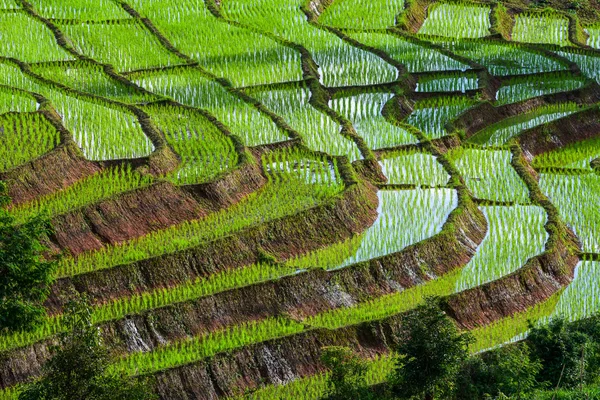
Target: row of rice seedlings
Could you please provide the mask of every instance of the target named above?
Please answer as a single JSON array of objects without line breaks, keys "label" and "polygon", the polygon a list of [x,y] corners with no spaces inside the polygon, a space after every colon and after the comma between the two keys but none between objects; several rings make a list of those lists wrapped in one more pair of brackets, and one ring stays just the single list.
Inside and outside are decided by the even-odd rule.
[{"label": "row of rice seedlings", "polygon": [[[328,387],[329,373],[324,373],[294,380],[277,385],[269,385],[246,394],[229,398],[232,400],[283,400],[287,399],[310,400],[318,400],[322,399],[326,396]],[[387,355],[382,355],[368,361],[364,377],[367,385],[373,386],[384,382],[394,369],[395,363],[395,359]]]},{"label": "row of rice seedlings", "polygon": [[512,156],[509,151],[497,151],[459,148],[450,152],[448,156],[464,178],[468,187],[476,198],[498,202],[514,202],[520,204],[529,204],[529,193],[527,188],[510,163]]},{"label": "row of rice seedlings", "polygon": [[467,97],[454,97],[440,97],[424,99],[415,103],[413,113],[406,118],[404,122],[417,128],[429,138],[439,138],[450,134],[446,130],[445,125],[470,108],[476,105],[477,101]]},{"label": "row of rice seedlings", "polygon": [[96,64],[88,63],[79,63],[75,64],[69,63],[57,64],[35,64],[31,66],[32,70],[45,78],[62,84],[76,90],[118,101],[131,104],[157,100],[157,97],[143,92],[131,86],[125,84],[111,77],[105,73],[102,67]]},{"label": "row of rice seedlings", "polygon": [[15,1],[16,0],[0,0],[0,9],[15,9],[20,8]]},{"label": "row of rice seedlings", "polygon": [[154,106],[146,109],[158,127],[164,132],[167,142],[180,157],[182,162],[180,167],[167,177],[177,184],[196,184],[206,182],[216,177],[222,173],[235,167],[238,162],[238,155],[231,139],[218,130],[211,122],[201,115],[197,111],[169,106]]},{"label": "row of rice seedlings", "polygon": [[543,252],[548,235],[544,227],[548,216],[543,208],[535,206],[512,206],[510,207],[480,207],[488,222],[488,231],[483,241],[477,250],[475,255],[462,271],[461,275],[456,284],[456,291],[463,291],[496,280],[517,270],[526,264],[527,260]]},{"label": "row of rice seedlings", "polygon": [[417,189],[415,190],[383,190],[378,193],[379,200],[378,217],[374,224],[364,233],[332,246],[326,247],[288,261],[285,265],[294,266],[300,269],[309,269],[316,266],[330,270],[338,269],[361,262],[399,252],[406,247],[424,240],[440,232],[450,212],[457,207],[458,201],[456,191],[449,189]]},{"label": "row of rice seedlings", "polygon": [[541,107],[529,112],[505,119],[490,126],[482,130],[469,139],[470,142],[488,146],[496,146],[505,144],[512,138],[529,129],[563,118],[580,110],[580,106],[575,103],[562,103],[558,104],[554,104]]},{"label": "row of rice seedlings", "polygon": [[553,151],[541,154],[533,159],[532,165],[536,168],[559,168],[578,169],[592,171],[590,163],[595,159],[600,157],[600,137],[593,138],[571,144]]},{"label": "row of rice seedlings", "polygon": [[182,104],[207,110],[212,114],[248,146],[255,146],[283,141],[288,138],[277,127],[273,121],[253,107],[234,95],[230,93],[217,83],[207,79],[196,69],[177,69],[155,74],[132,75],[131,79],[140,86],[151,92],[169,97]]},{"label": "row of rice seedlings", "polygon": [[72,58],[69,54],[58,45],[51,31],[42,23],[20,12],[15,13],[0,13],[0,43],[0,53],[2,56],[15,58],[25,62],[37,62],[67,60]]},{"label": "row of rice seedlings", "polygon": [[176,48],[199,62],[201,66],[222,78],[228,78],[236,87],[288,81],[296,81],[302,79],[302,75],[300,53],[293,49],[282,45],[267,36],[231,25],[214,17],[207,8],[204,1],[173,0],[169,2],[169,7],[165,7],[164,1],[132,0],[129,3],[144,16],[149,17],[152,21]]},{"label": "row of rice seedlings", "polygon": [[0,172],[3,172],[34,159],[46,153],[54,148],[59,144],[60,136],[56,129],[42,114],[36,113],[10,113],[0,115]]},{"label": "row of rice seedlings", "polygon": [[0,87],[0,114],[11,112],[20,112],[18,113],[35,112],[39,107],[39,105],[34,98],[25,93],[19,92],[7,87]]},{"label": "row of rice seedlings", "polygon": [[130,165],[113,167],[81,180],[65,189],[39,198],[29,203],[23,204],[11,209],[11,213],[19,221],[24,221],[28,218],[42,213],[52,217],[99,201],[121,193],[147,186],[153,183],[152,177],[148,175],[143,175],[132,169]]},{"label": "row of rice seedlings", "polygon": [[[198,278],[192,281],[187,281],[179,285],[156,289],[145,292],[136,293],[131,296],[118,298],[111,301],[95,305],[92,310],[92,323],[97,324],[121,319],[129,315],[138,314],[146,311],[193,300],[226,291],[276,279],[296,273],[296,268],[259,263],[240,268],[229,269],[203,278]],[[49,317],[32,331],[14,333],[0,336],[0,351],[5,351],[15,348],[27,346],[54,335],[64,332],[67,328],[64,324],[63,316],[60,314]]]},{"label": "row of rice seedlings", "polygon": [[511,104],[539,96],[561,92],[571,91],[582,88],[587,83],[584,77],[578,77],[568,73],[560,73],[552,76],[538,76],[534,75],[521,78],[514,78],[504,84],[498,91],[496,95],[496,104],[499,105]]},{"label": "row of rice seedlings", "polygon": [[472,72],[467,72],[465,73],[457,73],[438,75],[440,76],[432,75],[419,78],[415,92],[465,92],[479,89],[479,79],[476,73]]},{"label": "row of rice seedlings", "polygon": [[512,40],[520,42],[533,43],[553,44],[561,46],[566,46],[570,45],[569,38],[569,20],[565,17],[557,13],[524,13],[516,15],[515,20],[515,25],[512,32]]},{"label": "row of rice seedlings", "polygon": [[[167,254],[185,250],[262,223],[298,213],[318,205],[342,191],[344,187],[340,181],[315,189],[316,183],[308,184],[294,174],[286,175],[277,171],[271,171],[268,175],[270,181],[263,189],[248,196],[242,201],[231,207],[209,215],[203,219],[185,222],[118,245],[105,248],[99,251],[85,253],[76,258],[68,258],[61,260],[57,274],[61,276],[70,276],[113,267]],[[310,160],[314,156],[306,155]],[[332,168],[327,164],[328,171]]]},{"label": "row of rice seedlings", "polygon": [[388,179],[388,184],[427,186],[437,187],[446,185],[451,178],[434,156],[414,150],[404,150],[386,154],[379,162],[382,168],[383,173]]},{"label": "row of rice seedlings", "polygon": [[134,352],[109,367],[111,372],[133,374],[148,374],[166,369],[196,362],[219,353],[257,343],[299,333],[304,330],[304,325],[285,318],[269,318],[264,320],[248,322],[225,329],[189,339],[164,345],[149,352]]},{"label": "row of rice seedlings", "polygon": [[379,149],[392,147],[400,145],[417,143],[418,139],[405,129],[392,124],[382,115],[382,110],[385,104],[395,96],[391,93],[366,93],[353,96],[335,99],[331,100],[329,104],[331,108],[351,121],[356,131],[365,141],[370,149]]},{"label": "row of rice seedlings", "polygon": [[129,18],[128,14],[112,0],[71,0],[67,3],[63,0],[31,0],[31,4],[35,7],[37,13],[46,18],[62,19],[95,20],[104,20],[124,18]]},{"label": "row of rice seedlings", "polygon": [[591,200],[597,198],[600,188],[600,176],[596,174],[576,175],[542,174],[540,180],[540,188],[556,206],[560,214],[582,242],[583,252],[596,253],[600,252],[600,218],[600,205],[597,201]]},{"label": "row of rice seedlings", "polygon": [[588,52],[581,49],[569,49],[555,52],[559,55],[566,58],[572,62],[576,63],[586,77],[593,79],[600,83],[600,57],[595,53]]},{"label": "row of rice seedlings", "polygon": [[394,81],[397,77],[397,70],[376,55],[348,44],[334,34],[310,24],[300,7],[305,3],[301,0],[227,0],[221,2],[223,13],[228,18],[242,22],[271,33],[297,44],[304,46],[310,53],[318,65],[321,82],[326,86],[338,86],[367,85]]},{"label": "row of rice seedlings", "polygon": [[289,125],[302,136],[304,142],[310,149],[327,153],[331,155],[347,156],[351,162],[361,158],[360,152],[355,142],[341,135],[341,128],[339,124],[327,115],[314,108],[309,102],[311,94],[308,88],[299,88],[295,89],[287,89],[266,91],[255,94],[255,97],[269,109],[284,118]]},{"label": "row of rice seedlings", "polygon": [[589,36],[587,43],[587,45],[596,49],[600,49],[600,27],[589,27],[585,29]]},{"label": "row of rice seedlings", "polygon": [[132,21],[127,23],[113,22],[99,24],[91,23],[63,24],[59,25],[60,29],[70,40],[78,52],[103,63],[111,64],[117,71],[126,71],[156,67],[162,67],[179,64],[181,60],[163,48],[155,37],[136,21]]},{"label": "row of rice seedlings", "polygon": [[437,3],[428,9],[428,15],[418,33],[425,35],[439,36],[457,38],[478,38],[490,35],[491,22],[490,17],[490,9],[488,6],[465,3]]},{"label": "row of rice seedlings", "polygon": [[136,158],[148,156],[154,150],[154,146],[148,137],[143,132],[140,125],[135,116],[126,112],[66,95],[59,92],[54,92],[51,101],[62,118],[64,126],[73,133],[73,138],[81,148],[86,158],[93,160],[103,160]]},{"label": "row of rice seedlings", "polygon": [[397,16],[404,10],[404,0],[337,0],[330,4],[320,16],[319,20],[322,24],[337,27],[343,27],[355,29],[383,29],[395,25]]},{"label": "row of rice seedlings", "polygon": [[367,32],[346,32],[350,37],[364,44],[380,50],[388,54],[391,58],[405,66],[410,73],[415,73],[441,71],[465,71],[470,68],[468,65],[454,59],[436,50],[412,43],[405,39],[385,33]]},{"label": "row of rice seedlings", "polygon": [[533,51],[528,51],[513,43],[506,43],[486,41],[452,40],[448,40],[436,39],[436,43],[445,47],[454,53],[470,59],[486,67],[492,75],[499,76],[505,76],[523,74],[535,74],[545,72],[568,70],[568,64],[555,60]]},{"label": "row of rice seedlings", "polygon": [[574,279],[564,291],[560,297],[555,309],[553,315],[568,319],[570,321],[576,321],[590,317],[600,312],[600,262],[594,261],[584,260],[576,267]]}]

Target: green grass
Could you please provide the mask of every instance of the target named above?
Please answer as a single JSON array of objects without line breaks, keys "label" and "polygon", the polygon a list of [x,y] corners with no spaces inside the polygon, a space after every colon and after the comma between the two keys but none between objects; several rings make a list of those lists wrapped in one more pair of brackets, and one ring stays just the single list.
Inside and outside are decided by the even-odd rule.
[{"label": "green grass", "polygon": [[304,46],[309,52],[319,66],[319,72],[322,83],[326,86],[337,86],[366,85],[394,81],[397,76],[397,70],[377,56],[371,53],[350,45],[332,33],[307,23],[307,18],[300,8],[305,2],[301,0],[226,0],[221,2],[221,7],[226,17],[274,34],[291,42]]},{"label": "green grass", "polygon": [[34,159],[46,153],[54,148],[58,145],[60,137],[58,132],[42,114],[36,113],[0,114],[0,172],[3,172]]},{"label": "green grass", "polygon": [[546,214],[543,208],[535,206],[514,206],[512,207],[481,207],[482,211],[485,215],[488,222],[488,232],[473,258],[464,268],[461,275],[456,284],[456,290],[461,291],[479,286],[488,282],[499,279],[519,269],[531,258],[542,253],[544,250],[548,235],[544,228],[547,218]]},{"label": "green grass", "polygon": [[139,69],[175,65],[183,62],[178,58],[170,53],[161,46],[156,38],[139,23],[134,20],[99,24],[89,24],[83,23],[58,25],[60,29],[73,43],[76,49],[81,53],[103,63],[112,64],[117,71],[129,71]]},{"label": "green grass", "polygon": [[409,150],[407,151],[396,151],[391,153],[387,153],[380,161],[383,173],[388,179],[388,184],[410,185],[423,186],[445,186],[451,178],[434,156],[416,151]]},{"label": "green grass", "polygon": [[434,3],[428,10],[428,15],[424,23],[418,33],[424,35],[428,35],[458,38],[478,38],[490,35],[491,22],[490,19],[490,8],[487,6],[464,3],[449,4],[445,3]]},{"label": "green grass", "polygon": [[353,96],[334,99],[330,101],[330,107],[351,121],[358,135],[362,137],[371,149],[379,149],[392,147],[405,144],[410,144],[418,142],[417,138],[405,129],[390,123],[382,114],[382,110],[385,104],[391,100],[394,95],[390,93],[367,93]]},{"label": "green grass", "polygon": [[562,46],[566,46],[570,45],[568,34],[569,28],[569,20],[558,13],[525,13],[516,15],[515,24],[512,34],[512,40],[520,42],[532,43],[551,44]]},{"label": "green grass", "polygon": [[24,14],[20,13],[0,13],[0,43],[0,55],[7,57],[12,57],[25,62],[35,62],[69,60],[73,58],[66,51],[59,47],[51,31],[44,25],[40,22],[29,17]]},{"label": "green grass", "polygon": [[441,71],[450,71],[455,70],[464,71],[471,68],[468,65],[454,59],[436,50],[425,47],[395,36],[383,33],[371,32],[348,32],[348,35],[357,41],[385,52],[394,60],[404,65],[410,73]]},{"label": "green grass", "polygon": [[511,153],[507,151],[497,151],[459,148],[448,153],[448,157],[458,169],[460,174],[465,180],[468,187],[476,198],[486,200],[501,202],[514,202],[520,204],[529,204],[529,193],[526,186],[511,165]]},{"label": "green grass", "polygon": [[514,103],[540,96],[554,93],[571,91],[582,88],[586,83],[585,78],[575,76],[568,73],[559,73],[552,76],[538,76],[534,75],[523,78],[515,78],[508,81],[498,90],[496,98],[496,104],[501,105]]},{"label": "green grass", "polygon": [[575,103],[560,103],[541,107],[529,112],[505,119],[490,126],[478,132],[468,140],[471,142],[482,145],[491,146],[496,146],[505,144],[512,138],[527,130],[562,118],[581,110],[579,105]]},{"label": "green grass", "polygon": [[231,133],[237,135],[248,146],[253,146],[283,141],[289,138],[278,129],[275,123],[256,109],[225,89],[219,84],[204,77],[202,73],[196,69],[186,68],[148,74],[138,74],[131,76],[132,81],[154,93],[169,97],[182,104],[189,106],[206,110],[212,114],[229,129]]},{"label": "green grass", "polygon": [[238,162],[238,157],[232,140],[221,132],[209,121],[196,111],[168,106],[153,106],[146,109],[158,128],[165,133],[168,145],[181,157],[182,165],[167,178],[176,184],[198,184],[212,180],[221,174],[234,168]]},{"label": "green grass", "polygon": [[343,27],[357,29],[382,29],[396,24],[396,16],[403,12],[404,6],[404,0],[337,0],[325,9],[318,20],[323,24],[338,27]]},{"label": "green grass", "polygon": [[112,0],[70,0],[66,2],[63,0],[31,0],[30,2],[35,8],[36,12],[47,18],[62,19],[95,20],[103,20],[123,18],[130,16]]},{"label": "green grass", "polygon": [[327,115],[321,112],[309,104],[311,94],[308,88],[287,89],[266,91],[254,94],[254,96],[269,109],[280,116],[296,131],[301,135],[306,146],[313,150],[325,152],[331,155],[345,155],[352,161],[360,159],[361,155],[357,146],[352,140],[341,135],[341,126]]},{"label": "green grass", "polygon": [[177,49],[199,62],[201,66],[220,77],[229,79],[235,86],[244,86],[287,81],[294,81],[302,79],[300,53],[263,35],[233,26],[214,17],[205,6],[204,1],[172,0],[167,8],[162,0],[131,0],[130,4],[143,15],[150,18],[153,22]]}]

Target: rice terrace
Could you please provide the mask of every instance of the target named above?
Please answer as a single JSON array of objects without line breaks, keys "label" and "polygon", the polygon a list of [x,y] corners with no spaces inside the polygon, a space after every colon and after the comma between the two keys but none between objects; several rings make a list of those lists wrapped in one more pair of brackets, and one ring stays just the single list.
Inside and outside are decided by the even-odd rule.
[{"label": "rice terrace", "polygon": [[[111,355],[107,374],[146,379],[157,399],[305,400],[325,398],[332,374],[321,357],[324,348],[348,348],[365,369],[362,377],[371,391],[385,386],[398,360],[394,352],[410,312],[434,298],[458,332],[469,333],[468,354],[481,354],[525,341],[531,330],[559,318],[571,325],[600,313],[600,2],[583,0],[0,0],[0,189],[0,215],[27,241],[31,235],[21,231],[43,216],[49,223],[27,261],[52,265],[47,286],[22,296],[34,295],[41,307],[34,324],[10,329],[0,315],[0,400],[56,397],[21,397],[42,376],[57,347],[77,326],[68,309],[85,297],[88,322]],[[19,261],[3,261],[9,245],[0,241],[0,278]],[[11,299],[11,285],[0,283],[0,298]]]}]

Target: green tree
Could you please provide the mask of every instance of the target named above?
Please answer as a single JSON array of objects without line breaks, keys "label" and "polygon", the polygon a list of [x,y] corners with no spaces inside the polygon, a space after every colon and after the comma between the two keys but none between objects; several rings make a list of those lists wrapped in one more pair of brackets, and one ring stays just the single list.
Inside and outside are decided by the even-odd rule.
[{"label": "green tree", "polygon": [[6,209],[11,200],[6,194],[6,185],[0,181],[0,331],[11,331],[28,330],[34,328],[46,314],[43,304],[48,295],[56,263],[52,260],[46,260],[43,255],[48,250],[42,243],[42,239],[51,233],[51,225],[48,219],[39,216],[31,219],[22,224],[16,224],[14,219]]},{"label": "green tree", "polygon": [[330,371],[327,394],[323,399],[332,400],[345,400],[349,399],[356,400],[374,400],[373,392],[371,391],[366,382],[367,364],[349,349],[344,347],[325,347],[321,356],[321,361]]},{"label": "green tree", "polygon": [[536,360],[531,360],[529,348],[526,343],[510,345],[481,354],[473,356],[465,362],[458,376],[456,398],[460,400],[479,399],[483,398],[487,395],[496,396],[502,394],[516,399],[525,398],[524,395],[531,392],[538,386],[535,378],[541,369],[541,363]]},{"label": "green tree", "polygon": [[440,308],[438,298],[428,298],[425,303],[403,316],[396,349],[398,360],[390,379],[392,394],[401,398],[419,398],[432,399],[436,396],[447,396],[453,392],[457,373],[463,363],[468,357],[468,346],[472,341],[472,337],[468,334],[461,334],[453,322]]},{"label": "green tree", "polygon": [[41,379],[27,387],[19,396],[19,400],[145,400],[157,398],[151,392],[147,382],[121,375],[114,374],[109,371],[109,364],[111,359],[107,350],[101,343],[98,328],[94,327],[91,322],[92,311],[85,298],[69,303],[66,308],[65,321],[69,329],[68,333],[62,334],[60,345],[53,349],[54,355],[44,366]]}]

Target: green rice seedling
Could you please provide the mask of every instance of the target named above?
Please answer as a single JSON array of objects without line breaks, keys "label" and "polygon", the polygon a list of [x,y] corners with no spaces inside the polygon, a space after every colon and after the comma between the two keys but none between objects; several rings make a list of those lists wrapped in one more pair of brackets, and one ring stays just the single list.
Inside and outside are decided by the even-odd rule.
[{"label": "green rice seedling", "polygon": [[0,390],[0,400],[18,400],[18,395],[22,392],[23,388],[21,385],[18,385]]},{"label": "green rice seedling", "polygon": [[512,206],[510,207],[480,207],[488,222],[488,231],[476,254],[465,267],[456,285],[456,291],[463,291],[498,279],[519,269],[531,258],[542,253],[549,235],[544,228],[548,216],[543,208],[535,206]]},{"label": "green rice seedling", "polygon": [[507,151],[497,151],[459,148],[450,152],[447,156],[454,164],[464,179],[468,187],[476,198],[497,202],[514,202],[520,204],[529,204],[529,193],[526,186],[511,165],[511,153]]},{"label": "green rice seedling", "polygon": [[479,89],[479,79],[476,73],[472,72],[463,73],[441,74],[439,76],[431,75],[419,78],[416,88],[416,92],[465,92]]},{"label": "green rice seedling", "polygon": [[589,36],[588,40],[587,45],[596,49],[600,49],[600,26],[595,26],[597,27],[589,27],[585,29]]},{"label": "green rice seedling", "polygon": [[405,39],[385,33],[367,32],[348,32],[347,34],[354,39],[364,44],[383,51],[396,61],[404,65],[410,73],[430,72],[439,71],[465,71],[470,68],[468,65],[454,59],[434,49],[428,48],[411,42]]},{"label": "green rice seedling", "polygon": [[557,13],[524,13],[516,15],[515,24],[512,34],[512,40],[520,42],[531,43],[538,43],[553,44],[561,46],[566,46],[570,45],[569,38],[569,20],[565,17]]},{"label": "green rice seedling", "polygon": [[51,217],[103,200],[115,195],[147,186],[153,183],[152,177],[148,175],[142,175],[128,166],[113,167],[81,180],[65,189],[39,198],[29,203],[22,204],[11,209],[11,213],[19,221],[24,221],[35,215],[43,213]]},{"label": "green rice seedling", "polygon": [[266,36],[231,25],[213,16],[206,7],[205,1],[172,0],[166,8],[164,0],[133,0],[128,2],[144,16],[149,17],[152,21],[177,49],[199,62],[201,66],[220,77],[229,79],[235,86],[246,86],[289,81],[296,81],[302,79],[300,52],[285,46]]},{"label": "green rice seedling", "polygon": [[0,86],[0,115],[10,112],[16,112],[20,113],[35,112],[39,107],[37,101],[31,96],[23,92],[20,92],[8,87],[4,87]]},{"label": "green rice seedling", "polygon": [[571,91],[582,88],[586,83],[585,78],[572,75],[568,73],[559,73],[553,76],[538,76],[534,75],[523,78],[514,78],[504,84],[498,91],[496,97],[496,104],[499,105],[511,104],[539,96],[561,92]]},{"label": "green rice seedling", "polygon": [[304,142],[310,149],[327,153],[331,155],[346,155],[351,162],[361,158],[361,154],[355,142],[341,135],[341,128],[339,124],[327,115],[319,111],[310,104],[309,100],[311,95],[309,89],[301,87],[296,89],[273,90],[256,93],[255,97],[268,108],[275,113],[283,117],[290,126],[301,135]]},{"label": "green rice seedling", "polygon": [[354,29],[383,29],[396,24],[396,16],[404,11],[404,0],[337,0],[327,7],[320,17],[319,22],[330,26],[351,28]]},{"label": "green rice seedling", "polygon": [[291,42],[304,46],[309,52],[319,66],[319,73],[322,83],[326,86],[338,86],[367,85],[394,81],[397,77],[397,70],[376,55],[359,48],[350,45],[334,34],[308,23],[306,15],[302,12],[301,7],[306,3],[302,0],[227,0],[221,2],[222,11],[226,17],[247,24],[264,31],[272,33]]},{"label": "green rice seedling", "polygon": [[0,0],[0,9],[15,9],[20,8],[15,1],[16,0]]},{"label": "green rice seedling", "polygon": [[596,174],[574,175],[542,174],[540,180],[540,188],[550,199],[555,205],[566,222],[573,230],[581,241],[584,252],[593,253],[600,253],[600,218],[600,204],[595,200],[600,189],[600,176]]},{"label": "green rice seedling", "polygon": [[543,321],[553,313],[560,298],[562,291],[560,291],[543,302],[539,303],[525,311],[500,320],[486,326],[472,330],[471,333],[475,338],[475,342],[470,346],[469,350],[473,353],[480,352],[523,339],[526,337],[530,323],[538,323]]},{"label": "green rice seedling", "polygon": [[437,187],[446,185],[451,178],[434,156],[411,150],[406,151],[397,151],[386,154],[380,161],[383,173],[388,179],[388,184],[427,186]]},{"label": "green rice seedling", "polygon": [[559,168],[578,169],[590,171],[592,170],[590,162],[597,158],[600,158],[600,138],[597,137],[574,143],[550,152],[544,153],[534,158],[532,165],[536,168]]},{"label": "green rice seedling", "polygon": [[[228,398],[231,400],[285,400],[289,399],[306,400],[320,400],[326,395],[328,387],[327,385],[329,373],[325,373],[298,379],[279,385],[269,385],[246,394]],[[395,364],[395,360],[392,356],[386,355],[382,355],[368,361],[367,365],[368,369],[365,373],[365,383],[369,385],[374,385],[382,383],[387,379],[394,368]]]},{"label": "green rice seedling", "polygon": [[68,60],[73,58],[66,51],[59,47],[51,31],[42,23],[20,12],[0,13],[0,43],[0,54],[5,57],[12,57],[25,62],[36,62]]},{"label": "green rice seedling", "polygon": [[595,80],[600,83],[600,57],[596,53],[592,53],[581,49],[569,49],[569,50],[556,51],[557,54],[566,58],[571,61],[576,63],[580,68],[583,74],[587,77]]},{"label": "green rice seedling", "polygon": [[59,24],[60,29],[72,42],[77,51],[98,61],[112,65],[119,71],[129,71],[139,69],[176,65],[182,62],[179,58],[172,54],[162,47],[156,38],[134,19],[130,20],[109,22],[101,24],[91,23]]},{"label": "green rice seedling", "polygon": [[51,100],[62,118],[64,126],[71,131],[74,139],[82,149],[85,156],[91,160],[105,160],[146,157],[154,150],[154,146],[148,137],[143,132],[135,116],[127,112],[56,92]]},{"label": "green rice seedling", "polygon": [[11,113],[0,115],[0,172],[3,172],[34,159],[46,153],[56,147],[59,143],[60,138],[59,134],[52,124],[41,114],[37,113]]},{"label": "green rice seedling", "polygon": [[529,112],[505,119],[488,127],[477,133],[469,139],[470,142],[488,146],[496,146],[505,144],[512,138],[529,129],[563,118],[580,110],[580,106],[575,103],[560,103],[541,107]]},{"label": "green rice seedling", "polygon": [[398,252],[411,245],[424,240],[436,234],[441,230],[451,211],[456,208],[458,200],[456,192],[450,189],[419,189],[415,190],[383,190],[378,193],[379,201],[378,217],[374,224],[363,234],[349,239],[342,243],[327,247],[290,260],[285,264],[302,269],[309,269],[316,266],[331,270],[342,268],[354,264]]},{"label": "green rice seedling", "polygon": [[478,38],[490,35],[491,22],[490,17],[490,9],[488,6],[465,3],[434,3],[428,10],[428,15],[418,33],[424,35],[441,36],[455,38]]},{"label": "green rice seedling", "polygon": [[329,104],[331,108],[351,121],[356,131],[365,141],[371,149],[381,149],[406,144],[410,144],[418,142],[417,138],[405,129],[390,123],[386,119],[382,114],[382,110],[385,104],[393,98],[393,94],[389,93],[367,93],[353,96],[336,99],[331,100]]},{"label": "green rice seedling", "polygon": [[[107,247],[101,250],[82,254],[76,258],[64,258],[59,264],[57,276],[70,276],[113,267],[184,250],[221,238],[262,223],[298,213],[323,203],[343,190],[344,184],[338,180],[334,183],[315,189],[316,183],[308,184],[294,175],[287,174],[273,170],[268,174],[269,182],[263,189],[248,196],[242,201],[227,209],[221,210],[199,220],[185,222],[118,245]],[[307,154],[308,160],[316,157]],[[329,165],[326,170],[332,171]],[[311,168],[318,164],[312,163]]]},{"label": "green rice seedling", "polygon": [[93,20],[104,20],[124,18],[129,18],[128,14],[112,0],[69,0],[68,3],[62,0],[32,0],[31,3],[39,14],[46,18],[61,19],[76,19],[84,21]]},{"label": "green rice seedling", "polygon": [[153,96],[131,86],[125,84],[113,78],[106,74],[101,66],[91,63],[79,62],[77,63],[68,63],[36,64],[32,65],[32,70],[36,73],[47,79],[57,82],[74,89],[83,92],[130,104],[139,103],[157,100],[159,96]]},{"label": "green rice seedling", "polygon": [[576,268],[574,279],[562,293],[555,308],[553,315],[565,318],[571,321],[575,321],[588,318],[600,312],[600,262],[590,261],[581,261]]},{"label": "green rice seedling", "polygon": [[196,184],[206,182],[229,170],[233,169],[238,163],[238,157],[232,140],[217,129],[218,128],[196,111],[180,108],[159,106],[146,108],[156,124],[165,134],[168,143],[181,158],[182,162],[181,167],[167,177],[176,184]]},{"label": "green rice seedling", "polygon": [[253,107],[225,89],[220,85],[206,78],[196,69],[188,69],[167,70],[161,73],[151,74],[132,75],[131,79],[137,84],[154,93],[169,97],[182,104],[189,106],[207,110],[226,126],[232,133],[241,138],[247,146],[253,146],[284,141],[288,139],[277,127],[273,121]]},{"label": "green rice seedling", "polygon": [[415,103],[413,113],[406,118],[404,122],[417,128],[425,135],[429,138],[440,138],[450,133],[446,131],[445,125],[470,108],[476,105],[478,101],[465,97],[437,97],[419,101]]},{"label": "green rice seedling", "polygon": [[436,39],[434,42],[445,47],[454,53],[472,60],[486,67],[492,75],[501,76],[505,76],[523,74],[533,74],[545,72],[560,71],[566,70],[570,67],[567,63],[556,60],[531,50],[527,50],[517,44],[483,40],[476,41],[462,40],[448,40]]},{"label": "green rice seedling", "polygon": [[111,365],[110,372],[142,375],[195,362],[219,353],[248,345],[302,332],[305,329],[303,325],[285,318],[271,318],[263,320],[245,323],[190,339],[161,346],[150,352],[138,352],[129,354],[121,360]]}]

